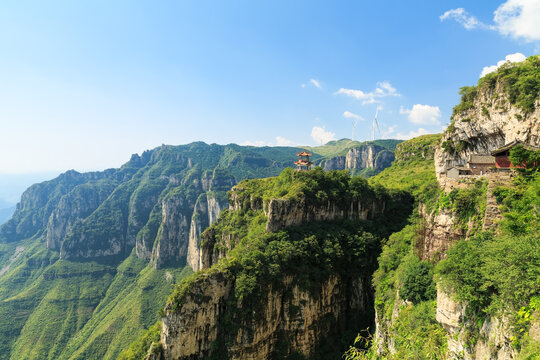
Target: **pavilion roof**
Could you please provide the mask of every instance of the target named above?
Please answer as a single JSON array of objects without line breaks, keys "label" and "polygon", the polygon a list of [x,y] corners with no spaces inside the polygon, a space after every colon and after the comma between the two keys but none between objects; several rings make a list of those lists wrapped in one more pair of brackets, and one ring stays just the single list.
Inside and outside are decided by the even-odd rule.
[{"label": "pavilion roof", "polygon": [[522,145],[526,150],[540,150],[540,148],[536,146],[529,144],[523,142],[518,140],[515,140],[491,152],[491,156],[495,156],[508,150],[518,145]]},{"label": "pavilion roof", "polygon": [[495,159],[493,156],[489,155],[483,155],[473,154],[472,156],[471,154],[468,162],[474,164],[495,164]]},{"label": "pavilion roof", "polygon": [[312,156],[312,154],[307,152],[304,149],[302,152],[295,154],[298,156]]}]

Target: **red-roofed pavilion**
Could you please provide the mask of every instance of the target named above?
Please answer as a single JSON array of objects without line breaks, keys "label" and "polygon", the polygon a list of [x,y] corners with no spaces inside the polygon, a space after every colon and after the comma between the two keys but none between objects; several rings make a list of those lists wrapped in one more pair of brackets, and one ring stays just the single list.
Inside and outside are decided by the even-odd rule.
[{"label": "red-roofed pavilion", "polygon": [[309,157],[313,155],[312,154],[307,152],[304,150],[299,153],[295,155],[299,156],[299,160],[294,162],[297,166],[297,170],[300,171],[307,171],[311,169],[311,165],[314,164],[310,161]]}]

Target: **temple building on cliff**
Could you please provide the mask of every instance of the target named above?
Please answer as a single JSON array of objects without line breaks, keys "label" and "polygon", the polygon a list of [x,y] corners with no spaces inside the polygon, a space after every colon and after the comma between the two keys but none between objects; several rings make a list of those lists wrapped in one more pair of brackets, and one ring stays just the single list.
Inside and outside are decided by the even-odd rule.
[{"label": "temple building on cliff", "polygon": [[307,152],[304,150],[301,152],[296,154],[299,158],[300,159],[294,162],[294,163],[297,167],[298,172],[299,171],[306,171],[311,170],[311,167],[313,163],[310,161],[310,156],[312,156],[312,154]]}]

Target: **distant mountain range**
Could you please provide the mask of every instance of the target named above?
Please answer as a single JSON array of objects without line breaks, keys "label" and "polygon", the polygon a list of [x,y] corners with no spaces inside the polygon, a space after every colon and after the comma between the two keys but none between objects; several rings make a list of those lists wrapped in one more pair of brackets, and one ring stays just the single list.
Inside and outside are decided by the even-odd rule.
[{"label": "distant mountain range", "polygon": [[[123,167],[97,172],[81,173],[71,170],[51,180],[33,185],[24,192],[12,218],[0,227],[0,338],[5,340],[0,345],[0,359],[86,359],[91,358],[112,359],[146,328],[159,319],[158,310],[162,309],[173,285],[200,265],[200,234],[216,220],[220,211],[228,206],[227,191],[236,183],[247,178],[261,178],[278,175],[284,168],[292,166],[303,147],[260,147],[196,143],[178,146],[162,146],[132,157]],[[364,143],[343,139],[318,147],[308,148],[315,163],[333,164],[332,169],[350,168],[352,172],[361,172],[363,168],[378,164],[377,172],[390,165],[397,140],[384,140]],[[384,153],[379,162],[375,161],[379,153]],[[348,158],[348,163],[333,158]],[[370,159],[362,159],[363,154],[369,154]]]}]

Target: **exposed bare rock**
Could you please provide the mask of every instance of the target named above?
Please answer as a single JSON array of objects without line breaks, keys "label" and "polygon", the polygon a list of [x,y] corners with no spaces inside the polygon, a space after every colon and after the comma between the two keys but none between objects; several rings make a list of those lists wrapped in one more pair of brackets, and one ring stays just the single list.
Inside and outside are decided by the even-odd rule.
[{"label": "exposed bare rock", "polygon": [[488,154],[492,151],[512,141],[517,140],[536,146],[540,145],[540,100],[536,101],[535,110],[528,114],[510,103],[508,94],[504,91],[502,82],[497,84],[493,92],[480,89],[474,101],[471,109],[455,114],[451,124],[443,135],[442,141],[459,151],[453,151],[439,147],[435,154],[435,162],[437,177],[440,179],[450,167],[465,165],[470,155],[477,154]]},{"label": "exposed bare rock", "polygon": [[[327,337],[336,335],[347,328],[347,324],[359,321],[368,309],[370,302],[369,282],[367,277],[348,280],[333,276],[323,283],[319,292],[314,295],[293,285],[293,277],[287,277],[280,288],[269,288],[261,307],[248,323],[235,323],[231,328],[226,325],[224,317],[230,306],[240,307],[236,313],[242,313],[241,305],[227,303],[235,287],[232,279],[222,272],[213,272],[190,289],[190,295],[177,309],[167,308],[166,315],[162,320],[161,341],[163,345],[165,359],[206,359],[214,351],[226,351],[228,359],[261,359],[277,358],[275,354],[280,354],[279,358],[298,353],[309,359],[318,345],[324,343]],[[224,349],[218,349],[219,340],[233,339],[233,345]],[[282,341],[288,342],[288,346],[281,346]]]},{"label": "exposed bare rock", "polygon": [[51,214],[48,221],[45,234],[47,248],[55,250],[59,250],[64,239],[70,232],[74,224],[90,215],[110,194],[114,189],[114,183],[108,183],[101,182],[97,184],[90,183],[77,186],[73,190],[62,197],[57,206]]},{"label": "exposed bare rock", "polygon": [[380,170],[390,166],[394,158],[394,154],[390,151],[378,145],[370,144],[372,145],[363,145],[356,148],[349,149],[345,156],[339,156],[324,160],[316,164],[326,170],[341,170],[348,169],[350,170],[355,169],[359,170],[367,168],[379,169]]},{"label": "exposed bare rock", "polygon": [[384,213],[385,204],[381,201],[352,201],[347,206],[330,201],[323,206],[318,205],[314,206],[302,202],[279,199],[272,199],[265,210],[268,220],[266,228],[270,233],[286,227],[299,225],[313,221],[325,221],[349,219],[350,220],[361,220],[372,219],[376,216]]},{"label": "exposed bare rock", "polygon": [[[466,311],[467,305],[458,303],[452,299],[452,295],[438,285],[437,294],[437,303],[436,318],[443,326],[448,333],[448,344],[449,356],[451,359],[480,360],[490,359],[497,360],[509,360],[517,358],[517,351],[512,347],[510,325],[507,320],[494,317],[489,317],[484,321],[479,329],[471,330],[475,325],[474,319],[466,315]],[[474,343],[468,343],[468,333],[471,331],[478,331],[477,341]]]},{"label": "exposed bare rock", "polygon": [[203,267],[202,264],[203,263],[200,243],[201,241],[201,235],[205,229],[217,221],[219,214],[223,208],[227,207],[227,203],[223,201],[219,201],[214,194],[209,192],[200,196],[195,206],[191,222],[189,237],[189,242],[187,254],[187,262],[195,272]]},{"label": "exposed bare rock", "polygon": [[152,252],[151,263],[155,268],[161,268],[168,264],[173,264],[181,262],[186,257],[189,240],[189,230],[191,210],[191,206],[182,194],[168,197],[162,201],[162,220]]}]

